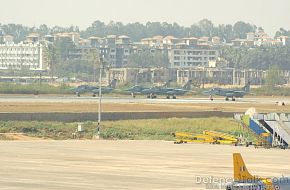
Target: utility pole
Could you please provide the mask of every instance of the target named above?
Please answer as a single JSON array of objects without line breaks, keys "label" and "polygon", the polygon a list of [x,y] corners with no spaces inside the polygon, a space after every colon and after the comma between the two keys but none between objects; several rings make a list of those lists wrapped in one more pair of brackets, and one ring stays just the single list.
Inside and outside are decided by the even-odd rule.
[{"label": "utility pole", "polygon": [[99,69],[99,98],[98,113],[98,117],[97,132],[96,130],[97,134],[97,138],[98,137],[100,136],[101,124],[101,111],[102,95],[102,84],[101,82],[102,78],[102,74],[103,60],[101,56],[99,59],[100,66]]},{"label": "utility pole", "polygon": [[41,89],[42,79],[42,71],[40,69],[39,76],[39,86]]}]

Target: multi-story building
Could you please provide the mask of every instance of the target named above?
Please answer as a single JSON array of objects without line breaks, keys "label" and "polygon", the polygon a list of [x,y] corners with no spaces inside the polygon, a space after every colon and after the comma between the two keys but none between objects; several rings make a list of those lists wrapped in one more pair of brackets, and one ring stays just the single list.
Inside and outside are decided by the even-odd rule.
[{"label": "multi-story building", "polygon": [[73,59],[88,60],[88,57],[89,59],[91,53],[98,53],[99,49],[97,47],[91,46],[90,41],[91,40],[82,39],[78,41],[77,45],[76,45],[71,49],[69,51],[69,59]]},{"label": "multi-story building", "polygon": [[40,41],[40,34],[36,33],[30,33],[27,37],[26,35],[26,39],[25,42],[28,43],[36,43]]},{"label": "multi-story building", "polygon": [[258,32],[255,37],[254,44],[256,46],[269,46],[273,45],[273,41],[274,41],[267,33],[263,32]]},{"label": "multi-story building", "polygon": [[[104,38],[95,37],[91,37],[88,39],[90,43],[85,46],[80,43],[72,50],[72,54],[74,58],[82,57],[83,53],[89,52],[93,48],[98,49],[100,56],[102,56],[107,64],[111,67],[121,68],[127,65],[130,54],[135,53],[139,53],[144,51],[148,51],[152,53],[158,52],[163,53],[169,58],[170,64],[167,66],[171,68],[187,67],[191,67],[202,66],[207,65],[209,61],[214,61],[217,57],[217,51],[211,48],[210,45],[219,43],[218,37],[214,38],[214,42],[210,42],[209,38],[205,37],[198,39],[193,37],[187,38],[177,38],[173,36],[168,36],[164,37],[160,36],[155,36],[151,38],[146,38],[142,39],[140,43],[132,43],[128,36],[122,36],[110,35]],[[182,57],[179,55],[174,55],[180,51],[181,52],[188,51],[188,55]],[[184,57],[183,63],[177,59],[181,59]],[[192,53],[197,55],[191,55]]]},{"label": "multi-story building", "polygon": [[80,34],[77,32],[70,32],[66,33],[67,32],[63,33],[58,33],[54,34],[54,40],[57,40],[65,38],[69,38],[73,43],[77,45],[80,39]]},{"label": "multi-story building", "polygon": [[268,34],[262,31],[255,33],[254,32],[248,33],[247,34],[247,38],[245,39],[236,39],[232,40],[232,45],[235,46],[243,46],[247,47],[262,46],[282,45],[289,45],[290,43],[290,38],[287,36],[279,36],[275,39],[271,38]]},{"label": "multi-story building", "polygon": [[17,44],[11,43],[8,43],[4,44],[0,44],[0,69],[5,70],[24,70],[22,69],[29,70],[46,70],[48,69],[47,58],[44,46],[38,43],[33,44],[33,43],[26,44],[22,43]]},{"label": "multi-story building", "polygon": [[155,47],[163,47],[163,36],[154,36],[151,38],[145,38],[141,40],[141,44],[146,46]]},{"label": "multi-story building", "polygon": [[180,44],[173,47],[171,48],[173,49],[168,49],[168,56],[171,69],[172,68],[188,68],[197,67],[204,66],[202,67],[208,66],[209,61],[212,61],[217,60],[218,56],[218,51],[208,46],[189,46],[185,44]]},{"label": "multi-story building", "polygon": [[88,38],[90,39],[80,39],[73,49],[71,49],[69,53],[69,57],[75,59],[87,59],[89,53],[93,52],[97,52],[98,53],[100,57],[104,58],[104,61],[107,66],[120,68],[127,64],[129,55],[130,55],[132,48],[130,38],[127,36],[120,36],[118,37],[114,35],[110,35],[105,38],[93,37]]},{"label": "multi-story building", "polygon": [[276,38],[278,43],[279,43],[285,46],[286,45],[290,45],[290,37],[286,36],[280,36]]}]

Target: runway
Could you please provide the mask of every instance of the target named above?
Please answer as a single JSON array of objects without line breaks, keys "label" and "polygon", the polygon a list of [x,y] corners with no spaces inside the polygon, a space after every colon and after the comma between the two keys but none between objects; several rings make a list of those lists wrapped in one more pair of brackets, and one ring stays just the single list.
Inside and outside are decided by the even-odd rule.
[{"label": "runway", "polygon": [[[241,104],[245,103],[262,104],[275,104],[278,102],[283,102],[286,104],[290,103],[290,97],[270,97],[265,98],[255,97],[237,98],[236,101],[225,101],[225,99],[217,97],[212,101],[208,98],[194,97],[180,97],[177,99],[165,99],[161,98],[155,99],[149,99],[138,97],[139,98],[123,97],[119,97],[105,96],[101,99],[103,103],[126,103],[161,104],[184,104],[182,103],[196,104],[194,103],[203,104],[201,103],[208,104],[210,103],[215,104],[237,104],[237,103]],[[54,103],[83,103],[98,102],[99,98],[97,97],[91,97],[87,96],[79,97],[67,95],[41,95],[37,96],[29,95],[2,95],[0,98],[0,102],[23,102],[27,103],[31,102]]]},{"label": "runway", "polygon": [[[233,175],[232,152],[240,152],[243,156],[250,172],[255,175],[267,177],[274,176],[279,177],[283,174],[289,176],[290,167],[289,162],[290,152],[276,149],[259,149],[221,145],[194,144],[174,145],[173,142],[157,141],[80,141],[1,141],[0,152],[1,167],[0,174],[0,187],[4,190],[30,190],[34,189],[49,190],[97,190],[137,190],[205,190],[207,184],[210,184],[209,178],[222,179],[230,179]],[[198,179],[204,179],[203,182]]]}]

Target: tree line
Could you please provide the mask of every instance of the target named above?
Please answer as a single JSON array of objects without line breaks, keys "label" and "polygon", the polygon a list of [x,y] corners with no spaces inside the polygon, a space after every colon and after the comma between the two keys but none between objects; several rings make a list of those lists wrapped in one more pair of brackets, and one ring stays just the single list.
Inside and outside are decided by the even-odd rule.
[{"label": "tree line", "polygon": [[[216,25],[211,21],[207,19],[203,19],[198,22],[187,27],[180,25],[176,23],[158,22],[148,22],[144,24],[138,22],[125,24],[121,22],[116,22],[112,21],[106,24],[106,23],[98,20],[93,22],[90,26],[83,30],[80,30],[78,26],[74,26],[64,27],[56,26],[50,27],[45,24],[43,24],[38,27],[30,27],[19,24],[0,24],[0,28],[7,34],[14,36],[16,42],[23,41],[29,33],[35,32],[42,35],[51,34],[59,32],[80,32],[82,38],[86,38],[92,36],[104,37],[108,35],[127,35],[131,37],[132,41],[139,41],[144,38],[160,35],[164,36],[171,35],[178,37],[200,37],[205,36],[210,37],[217,36],[221,38],[223,42],[229,42],[234,39],[239,38],[246,38],[246,33],[251,32],[259,31],[263,31],[263,28],[243,21],[239,21],[232,25],[230,24],[220,24]],[[290,36],[290,31],[281,28],[276,32],[276,36],[283,35]]]},{"label": "tree line", "polygon": [[[95,21],[87,28],[81,31],[77,26],[61,27],[58,26],[50,27],[44,24],[37,27],[29,27],[18,24],[8,24],[0,25],[5,34],[13,35],[16,42],[23,41],[29,33],[37,32],[41,35],[51,34],[61,32],[80,32],[82,38],[86,38],[92,36],[104,37],[111,34],[118,35],[127,35],[131,37],[133,41],[139,41],[143,38],[159,35],[165,36],[170,35],[178,37],[187,37],[192,36],[196,37],[209,36],[207,37],[219,36],[223,42],[229,42],[236,38],[246,38],[246,33],[258,31],[263,31],[263,28],[257,26],[252,24],[241,21],[237,22],[233,25],[227,24],[214,25],[209,19],[204,19],[188,27],[182,26],[176,23],[158,22],[148,22],[144,24],[138,22],[125,24],[120,22],[113,22],[105,23],[101,21]],[[261,69],[266,70],[276,65],[279,69],[290,70],[290,46],[266,46],[251,48],[243,47],[222,46],[218,48],[220,57],[227,62],[229,67],[244,69]],[[91,59],[85,60],[71,60],[68,58],[69,50],[73,49],[74,45],[72,41],[68,39],[62,39],[47,47],[49,53],[48,57],[51,70],[56,75],[61,76],[95,77],[93,70],[94,64]],[[147,51],[137,54],[131,54],[128,59],[128,63],[127,67],[169,67],[168,60],[165,54],[157,53],[153,54]],[[290,31],[281,28],[276,32],[276,36],[290,36]]]},{"label": "tree line", "polygon": [[230,46],[226,46],[220,47],[219,52],[219,56],[228,62],[228,66],[232,68],[247,69],[255,69],[268,70],[270,67],[275,66],[282,70],[290,70],[290,46],[288,45],[286,46],[263,46],[254,48],[240,47],[239,48]]}]

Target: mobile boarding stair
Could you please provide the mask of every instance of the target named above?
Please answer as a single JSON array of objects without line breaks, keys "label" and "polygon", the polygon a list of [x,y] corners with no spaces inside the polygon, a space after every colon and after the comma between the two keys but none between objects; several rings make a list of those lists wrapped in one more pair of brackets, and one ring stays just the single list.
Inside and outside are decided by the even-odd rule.
[{"label": "mobile boarding stair", "polygon": [[256,114],[248,115],[244,115],[240,116],[235,114],[235,118],[241,120],[243,125],[248,127],[257,136],[261,139],[265,140],[274,147],[279,147],[283,148],[288,147],[290,146],[290,115],[273,113],[267,114],[262,114],[254,113]]},{"label": "mobile boarding stair", "polygon": [[290,115],[287,115],[283,113],[279,114],[275,113],[272,113],[264,115],[262,119],[259,119],[260,124],[262,124],[272,135],[273,142],[272,143],[273,146],[289,147],[290,143]]}]

